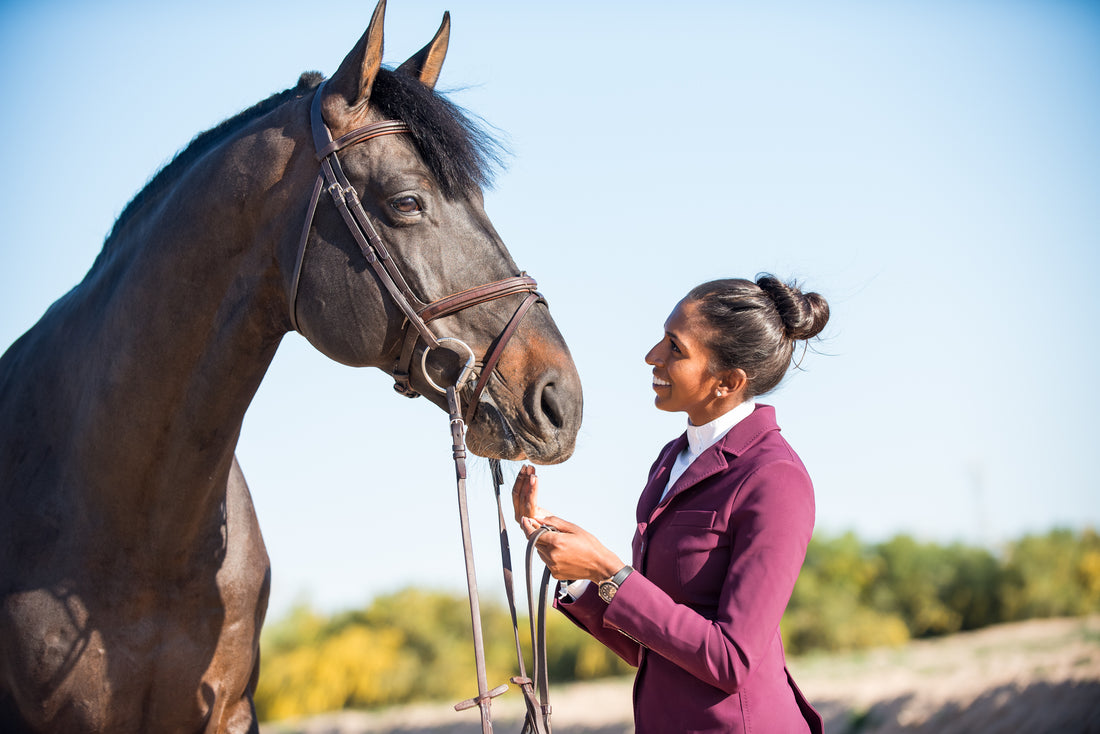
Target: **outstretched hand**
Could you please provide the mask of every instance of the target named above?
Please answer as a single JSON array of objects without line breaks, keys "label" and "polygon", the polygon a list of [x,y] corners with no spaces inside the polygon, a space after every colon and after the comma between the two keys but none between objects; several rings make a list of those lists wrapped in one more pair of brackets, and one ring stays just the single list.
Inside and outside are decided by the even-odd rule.
[{"label": "outstretched hand", "polygon": [[515,480],[512,492],[512,497],[515,519],[523,528],[528,538],[540,526],[536,523],[533,529],[528,530],[523,522],[523,518],[530,518],[534,520],[540,520],[550,513],[537,505],[538,489],[538,479],[534,466],[524,464],[521,468]]},{"label": "outstretched hand", "polygon": [[514,483],[512,497],[515,517],[528,539],[542,526],[549,526],[558,532],[543,533],[536,542],[536,550],[554,578],[561,580],[586,580],[599,581],[610,577],[625,565],[618,557],[591,534],[580,527],[563,519],[551,515],[537,504],[538,490],[538,479],[533,466],[523,465]]}]

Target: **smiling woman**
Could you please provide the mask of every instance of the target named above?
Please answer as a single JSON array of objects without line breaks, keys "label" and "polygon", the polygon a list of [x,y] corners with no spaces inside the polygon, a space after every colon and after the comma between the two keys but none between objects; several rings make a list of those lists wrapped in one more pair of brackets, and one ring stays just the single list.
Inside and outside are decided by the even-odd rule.
[{"label": "smiling woman", "polygon": [[561,585],[558,608],[640,671],[634,691],[635,729],[640,734],[670,732],[822,731],[822,719],[795,685],[787,669],[778,627],[801,567],[814,524],[815,504],[812,484],[803,463],[779,433],[774,409],[753,400],[778,385],[791,363],[795,342],[817,336],[830,318],[826,299],[765,275],[754,282],[738,279],[712,281],[696,287],[678,303],[666,322],[664,337],[647,353],[658,409],[688,414],[688,431],[662,449],[638,502],[632,561],[628,566],[588,532],[537,507],[538,481],[532,466],[523,467],[512,491],[516,518],[530,538],[544,525],[557,530],[537,536],[538,552]]}]

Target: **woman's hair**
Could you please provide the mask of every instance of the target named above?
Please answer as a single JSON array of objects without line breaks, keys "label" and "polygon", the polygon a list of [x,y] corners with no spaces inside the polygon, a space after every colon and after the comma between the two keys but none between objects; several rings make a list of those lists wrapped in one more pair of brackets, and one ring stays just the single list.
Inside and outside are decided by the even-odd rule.
[{"label": "woman's hair", "polygon": [[820,333],[829,319],[829,308],[825,299],[816,292],[803,293],[795,282],[785,283],[766,273],[758,277],[755,283],[744,279],[724,279],[703,283],[690,291],[685,299],[696,303],[698,311],[710,328],[708,343],[712,353],[711,370],[716,373],[742,369],[747,375],[746,399],[767,393],[779,384],[791,363],[796,341],[810,339]]}]

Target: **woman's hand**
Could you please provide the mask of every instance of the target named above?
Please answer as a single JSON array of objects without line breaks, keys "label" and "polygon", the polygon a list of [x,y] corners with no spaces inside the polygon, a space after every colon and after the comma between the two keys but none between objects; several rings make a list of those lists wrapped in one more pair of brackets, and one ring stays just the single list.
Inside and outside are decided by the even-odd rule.
[{"label": "woman's hand", "polygon": [[609,550],[594,536],[578,526],[555,516],[544,516],[539,522],[526,516],[520,521],[528,538],[544,524],[558,531],[543,533],[536,542],[536,550],[553,577],[560,580],[580,580],[601,581],[611,577],[623,567],[623,563],[616,554]]},{"label": "woman's hand", "polygon": [[530,465],[523,465],[520,470],[515,480],[512,492],[512,497],[515,519],[521,526],[528,537],[540,526],[537,522],[531,531],[523,523],[523,518],[530,518],[537,521],[548,515],[547,511],[537,506],[538,488],[538,479],[534,467]]},{"label": "woman's hand", "polygon": [[541,558],[556,579],[600,581],[610,577],[623,567],[622,561],[587,531],[560,518],[552,516],[537,504],[538,490],[538,478],[532,465],[524,465],[517,476],[512,491],[512,496],[515,518],[529,539],[543,525],[551,527],[558,532],[543,533],[538,540],[536,548]]}]

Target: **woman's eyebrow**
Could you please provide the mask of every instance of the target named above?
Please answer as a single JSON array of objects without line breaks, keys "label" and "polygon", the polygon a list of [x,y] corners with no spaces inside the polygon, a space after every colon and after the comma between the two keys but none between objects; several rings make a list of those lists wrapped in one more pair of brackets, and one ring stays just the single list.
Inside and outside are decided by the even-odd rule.
[{"label": "woman's eyebrow", "polygon": [[677,344],[682,350],[687,348],[687,343],[681,335],[675,332],[666,330],[665,335]]}]

